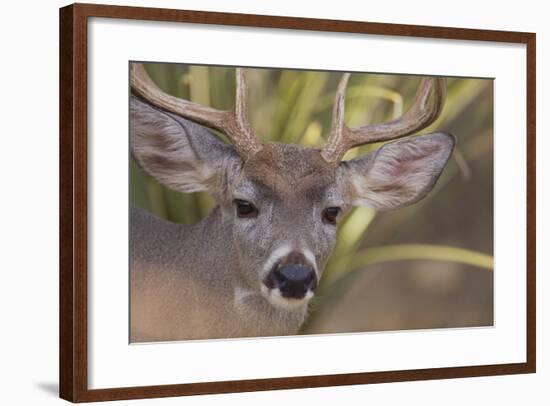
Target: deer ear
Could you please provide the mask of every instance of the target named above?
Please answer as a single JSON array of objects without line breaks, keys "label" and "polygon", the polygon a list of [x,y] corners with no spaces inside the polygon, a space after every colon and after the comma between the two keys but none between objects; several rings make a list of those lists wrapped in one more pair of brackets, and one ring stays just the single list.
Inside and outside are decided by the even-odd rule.
[{"label": "deer ear", "polygon": [[452,152],[455,144],[455,138],[451,135],[443,133],[435,133],[386,144],[373,153],[340,164],[340,170],[346,180],[352,205],[365,205],[380,210],[389,210],[409,205],[418,201],[427,195],[432,189],[440,175]]},{"label": "deer ear", "polygon": [[228,175],[233,167],[242,163],[240,158],[231,146],[225,143],[205,128],[188,120],[179,117],[152,106],[132,96],[130,102],[130,142],[132,154],[142,168],[159,182],[172,189],[183,192],[208,191],[215,194],[223,183],[224,176]]}]

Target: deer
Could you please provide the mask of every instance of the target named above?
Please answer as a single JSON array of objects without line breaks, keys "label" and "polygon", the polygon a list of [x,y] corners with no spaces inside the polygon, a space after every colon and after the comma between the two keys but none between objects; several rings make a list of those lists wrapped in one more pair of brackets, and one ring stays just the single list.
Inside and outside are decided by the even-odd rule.
[{"label": "deer", "polygon": [[[447,163],[455,145],[455,136],[442,132],[407,137],[429,126],[440,116],[445,101],[446,79],[439,77],[422,77],[411,106],[399,117],[386,123],[350,127],[344,123],[345,92],[351,73],[343,73],[336,90],[329,136],[321,148],[275,143],[261,143],[248,121],[248,95],[245,68],[236,68],[236,91],[234,109],[219,110],[167,94],[154,83],[141,63],[132,63],[130,67],[130,151],[141,169],[165,186],[182,193],[207,192],[215,198],[216,206],[206,218],[195,224],[177,224],[159,218],[136,206],[130,207],[130,339],[131,343],[201,339],[296,335],[307,318],[308,308],[336,240],[338,223],[352,207],[365,205],[380,211],[399,209],[419,201],[431,191]],[[346,161],[342,158],[349,149],[372,143],[383,143],[374,151]],[[222,141],[212,130],[220,131],[230,142]]]}]

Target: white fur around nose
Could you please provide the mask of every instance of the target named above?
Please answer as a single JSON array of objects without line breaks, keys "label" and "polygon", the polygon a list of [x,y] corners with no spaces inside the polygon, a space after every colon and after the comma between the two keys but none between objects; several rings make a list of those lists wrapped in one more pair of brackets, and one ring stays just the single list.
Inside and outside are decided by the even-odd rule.
[{"label": "white fur around nose", "polygon": [[309,301],[313,296],[313,292],[309,290],[306,294],[303,299],[285,298],[279,288],[273,289],[269,289],[264,285],[261,286],[262,293],[267,300],[275,307],[282,310],[292,311],[305,308],[305,307]]},{"label": "white fur around nose", "polygon": [[273,251],[266,262],[264,266],[264,274],[267,275],[271,270],[277,262],[289,254],[292,250],[290,245],[285,244],[280,246]]},{"label": "white fur around nose", "polygon": [[317,266],[316,259],[314,255],[309,249],[305,248],[302,251],[302,253],[307,260],[312,266],[314,270],[318,277],[318,271]]},{"label": "white fur around nose", "polygon": [[[280,289],[270,289],[262,283],[261,288],[261,293],[274,307],[290,311],[304,308],[313,296],[313,292],[311,290],[307,292],[304,298],[300,299],[287,298],[283,297]],[[274,250],[269,257],[264,266],[264,275],[266,275],[272,270],[276,263],[295,250],[290,245],[284,244]],[[308,249],[301,249],[300,251],[317,272],[316,259],[312,252]]]}]

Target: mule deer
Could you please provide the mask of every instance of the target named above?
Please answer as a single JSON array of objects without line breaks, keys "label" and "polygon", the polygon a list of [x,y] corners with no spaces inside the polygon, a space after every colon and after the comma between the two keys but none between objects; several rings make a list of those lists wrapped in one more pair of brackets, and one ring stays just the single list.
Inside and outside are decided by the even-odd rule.
[{"label": "mule deer", "polygon": [[[336,92],[330,136],[322,149],[271,143],[262,144],[256,137],[247,120],[247,88],[243,69],[236,69],[236,99],[234,110],[220,111],[177,98],[162,92],[149,77],[141,64],[131,64],[130,135],[131,151],[141,168],[165,186],[181,192],[207,191],[217,200],[217,206],[206,219],[195,225],[174,224],[158,218],[138,208],[131,208],[130,239],[131,266],[131,342],[296,334],[305,320],[308,303],[313,295],[335,241],[337,225],[347,209],[355,205],[367,205],[378,210],[389,210],[412,204],[425,196],[433,187],[454,148],[454,137],[440,132],[387,143],[374,152],[348,161],[341,160],[348,149],[369,143],[386,141],[412,134],[434,122],[441,112],[445,97],[445,80],[441,78],[423,78],[419,86],[413,104],[400,118],[387,123],[351,128],[344,123],[344,99],[349,73],[343,75]],[[227,136],[232,145],[223,142],[205,127],[218,130]]]}]

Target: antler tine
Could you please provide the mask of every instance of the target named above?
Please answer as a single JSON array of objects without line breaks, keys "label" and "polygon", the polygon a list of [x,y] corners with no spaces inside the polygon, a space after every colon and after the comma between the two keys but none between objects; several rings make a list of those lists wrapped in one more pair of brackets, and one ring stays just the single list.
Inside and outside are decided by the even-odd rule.
[{"label": "antler tine", "polygon": [[347,140],[349,129],[345,124],[344,120],[345,102],[345,94],[350,75],[350,73],[344,73],[338,85],[333,106],[331,132],[328,140],[322,150],[321,154],[326,161],[336,163],[341,159],[349,147],[347,147]]},{"label": "antler tine", "polygon": [[330,163],[336,163],[340,161],[348,149],[365,144],[391,140],[406,136],[418,131],[428,126],[438,118],[443,108],[446,91],[446,80],[442,78],[423,78],[417,92],[412,106],[400,117],[387,123],[362,126],[357,128],[349,128],[344,122],[344,107],[345,91],[349,77],[349,73],[345,73],[341,79],[336,93],[333,114],[331,134],[321,153],[324,159]]},{"label": "antler tine", "polygon": [[236,68],[236,88],[235,105],[234,109],[231,113],[233,119],[228,121],[226,131],[228,133],[232,132],[238,135],[239,148],[242,150],[245,156],[250,156],[262,149],[262,146],[258,139],[250,127],[248,119],[248,90],[245,72],[243,68]]},{"label": "antler tine", "polygon": [[169,95],[163,92],[150,78],[142,64],[134,62],[131,66],[130,84],[134,92],[152,104],[165,110],[191,120],[195,122],[220,131],[228,137],[239,154],[244,158],[249,158],[263,147],[251,129],[247,117],[247,89],[245,75],[243,69],[237,68],[236,73],[236,97],[234,109],[228,111],[218,110]]}]

